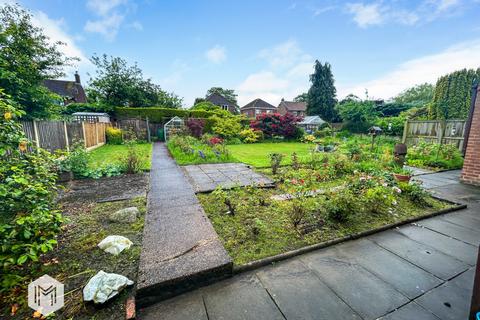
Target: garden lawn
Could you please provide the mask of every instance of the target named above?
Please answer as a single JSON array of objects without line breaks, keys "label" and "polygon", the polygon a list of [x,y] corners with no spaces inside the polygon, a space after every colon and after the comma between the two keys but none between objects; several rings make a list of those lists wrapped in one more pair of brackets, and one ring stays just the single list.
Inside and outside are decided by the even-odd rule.
[{"label": "garden lawn", "polygon": [[297,142],[281,142],[279,143],[260,143],[250,144],[228,145],[227,148],[233,157],[239,161],[258,168],[270,166],[270,153],[279,153],[284,155],[281,165],[291,164],[291,154],[295,152],[300,159],[309,157],[311,151],[315,146],[314,144],[310,144]]},{"label": "garden lawn", "polygon": [[[121,164],[121,158],[127,155],[128,151],[128,145],[111,145],[107,144],[91,151],[89,159],[89,167],[92,169],[96,169],[107,165],[114,164]],[[143,160],[141,169],[146,171],[150,170],[151,165],[152,143],[140,143],[134,145],[135,149],[141,156]]]}]

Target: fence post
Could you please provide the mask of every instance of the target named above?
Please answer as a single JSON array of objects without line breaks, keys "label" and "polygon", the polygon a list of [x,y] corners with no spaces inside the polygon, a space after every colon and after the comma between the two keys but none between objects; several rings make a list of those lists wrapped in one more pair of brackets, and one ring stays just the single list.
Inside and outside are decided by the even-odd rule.
[{"label": "fence post", "polygon": [[65,136],[66,144],[66,149],[68,153],[70,151],[69,146],[68,132],[67,129],[66,121],[63,121],[64,132]]},{"label": "fence post", "polygon": [[35,141],[37,149],[37,152],[40,147],[40,144],[38,130],[36,120],[33,120],[33,126]]},{"label": "fence post", "polygon": [[403,134],[402,139],[402,143],[404,143],[405,144],[407,139],[409,126],[409,121],[408,119],[405,121]]},{"label": "fence post", "polygon": [[86,132],[85,126],[85,122],[83,121],[81,122],[82,126],[83,139],[85,148],[87,148]]},{"label": "fence post", "polygon": [[436,142],[441,145],[443,141],[445,135],[446,125],[446,120],[441,120],[439,123],[440,127],[438,141]]},{"label": "fence post", "polygon": [[94,122],[95,128],[95,135],[96,141],[95,139],[96,143],[96,145],[97,147],[99,143],[98,134],[98,127],[97,122]]},{"label": "fence post", "polygon": [[147,138],[148,142],[151,142],[151,135],[150,131],[149,122],[148,115],[146,118],[147,134]]}]

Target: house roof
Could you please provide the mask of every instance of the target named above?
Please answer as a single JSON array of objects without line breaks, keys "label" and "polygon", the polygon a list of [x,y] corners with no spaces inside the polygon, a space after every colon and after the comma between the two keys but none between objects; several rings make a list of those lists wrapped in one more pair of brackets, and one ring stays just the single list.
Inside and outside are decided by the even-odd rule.
[{"label": "house roof", "polygon": [[44,80],[43,85],[53,92],[63,97],[67,97],[72,99],[76,102],[82,103],[86,103],[87,101],[85,92],[81,84],[74,81],[58,80]]},{"label": "house roof", "polygon": [[236,105],[221,95],[216,93],[214,93],[205,98],[214,104],[219,106],[226,105]]},{"label": "house roof", "polygon": [[252,109],[261,109],[276,110],[276,107],[272,105],[261,99],[258,98],[250,102],[241,108],[241,110]]},{"label": "house roof", "polygon": [[306,103],[304,102],[283,101],[282,101],[281,101],[279,105],[279,107],[283,105],[288,111],[306,111]]},{"label": "house roof", "polygon": [[306,116],[302,121],[297,124],[310,125],[320,125],[326,122],[318,116]]}]

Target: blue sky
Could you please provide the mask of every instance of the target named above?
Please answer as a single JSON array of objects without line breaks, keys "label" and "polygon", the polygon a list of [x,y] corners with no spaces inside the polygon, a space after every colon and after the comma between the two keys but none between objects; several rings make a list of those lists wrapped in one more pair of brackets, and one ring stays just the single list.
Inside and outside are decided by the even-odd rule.
[{"label": "blue sky", "polygon": [[[267,1],[211,1],[97,0],[79,1],[45,0],[21,0],[21,4],[32,11],[36,22],[52,39],[66,41],[65,53],[82,58],[75,68],[81,72],[83,84],[88,82],[87,73],[94,71],[88,59],[93,53],[120,56],[131,62],[137,62],[146,75],[166,89],[184,97],[185,106],[191,106],[195,97],[204,96],[208,87],[219,86],[235,89],[239,95],[240,106],[258,97],[276,105],[282,97],[290,99],[309,88],[308,78],[315,59],[331,63],[339,97],[352,93],[362,96],[367,88],[370,97],[387,99],[408,87],[423,82],[434,82],[440,75],[462,68],[480,67],[480,0],[358,1]],[[69,77],[73,79],[73,70],[69,69]]]}]

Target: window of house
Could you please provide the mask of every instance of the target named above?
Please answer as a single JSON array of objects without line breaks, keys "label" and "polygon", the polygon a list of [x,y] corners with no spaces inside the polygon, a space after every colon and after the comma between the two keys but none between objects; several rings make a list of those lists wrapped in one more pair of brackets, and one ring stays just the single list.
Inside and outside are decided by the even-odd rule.
[{"label": "window of house", "polygon": [[226,105],[222,105],[222,110],[227,110],[228,112],[228,105],[224,104]]}]

